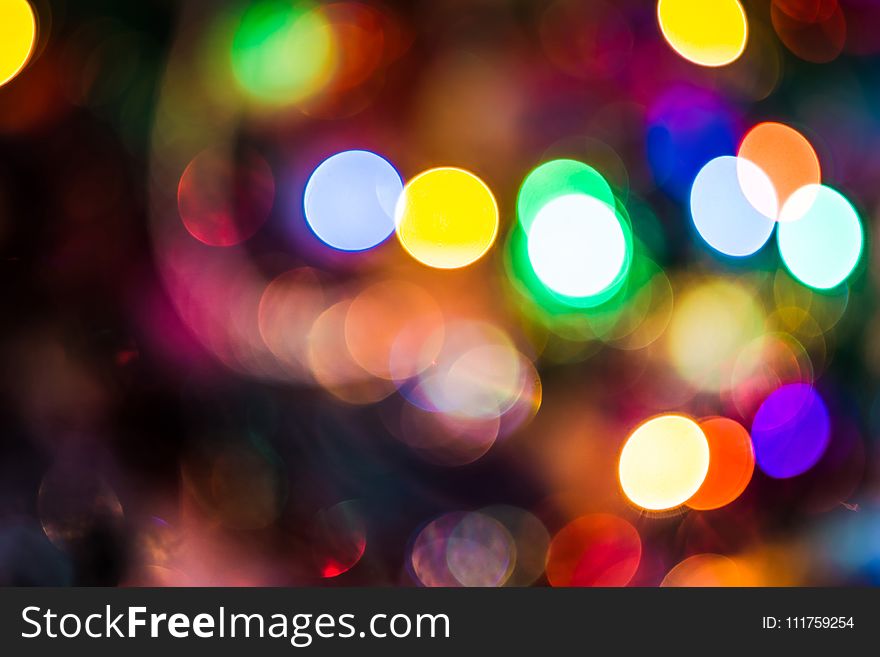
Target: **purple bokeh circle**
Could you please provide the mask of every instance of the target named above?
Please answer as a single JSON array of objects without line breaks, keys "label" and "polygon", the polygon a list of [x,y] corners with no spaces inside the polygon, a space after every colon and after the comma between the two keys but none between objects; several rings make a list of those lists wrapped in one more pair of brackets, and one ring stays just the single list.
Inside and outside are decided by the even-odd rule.
[{"label": "purple bokeh circle", "polygon": [[810,384],[795,383],[780,387],[767,397],[758,410],[753,421],[751,433],[758,465],[765,474],[775,478],[789,478],[804,473],[817,463],[825,451],[830,438],[830,423],[828,411],[822,398]]}]

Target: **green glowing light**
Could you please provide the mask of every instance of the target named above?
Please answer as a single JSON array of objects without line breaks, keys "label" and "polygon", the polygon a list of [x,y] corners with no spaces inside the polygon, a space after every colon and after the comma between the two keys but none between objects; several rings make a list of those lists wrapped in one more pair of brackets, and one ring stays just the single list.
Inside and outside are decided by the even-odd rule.
[{"label": "green glowing light", "polygon": [[630,218],[622,204],[618,202],[614,205],[614,211],[622,229],[626,246],[625,259],[617,275],[609,285],[597,293],[586,296],[569,296],[554,290],[544,283],[536,272],[529,255],[528,236],[522,226],[516,226],[508,238],[506,258],[507,271],[516,289],[540,308],[543,314],[554,316],[564,315],[587,309],[593,309],[618,298],[628,296],[622,291],[626,286],[633,260],[634,243]]},{"label": "green glowing light", "polygon": [[566,159],[558,159],[541,164],[531,172],[522,183],[517,200],[517,210],[520,223],[527,233],[538,212],[550,201],[561,196],[573,194],[584,194],[595,198],[612,207],[616,205],[615,198],[609,185],[601,174],[588,165],[576,160]]},{"label": "green glowing light", "polygon": [[264,0],[250,6],[243,15],[233,38],[231,60],[233,76],[241,89],[256,101],[271,104],[286,104],[303,100],[321,89],[332,73],[335,59],[335,44],[330,26],[320,11],[314,9],[310,4],[279,0]]}]

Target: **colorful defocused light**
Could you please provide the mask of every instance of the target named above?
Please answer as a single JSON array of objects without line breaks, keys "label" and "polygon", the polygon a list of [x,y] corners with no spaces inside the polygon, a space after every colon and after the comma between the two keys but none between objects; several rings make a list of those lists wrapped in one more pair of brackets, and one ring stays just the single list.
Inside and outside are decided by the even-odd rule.
[{"label": "colorful defocused light", "polygon": [[489,323],[459,320],[441,327],[443,338],[441,342],[430,336],[423,345],[433,357],[431,367],[421,372],[416,385],[402,391],[407,398],[424,409],[466,418],[497,418],[513,406],[525,388],[523,358],[515,348],[504,331]]},{"label": "colorful defocused light", "polygon": [[805,472],[818,462],[828,445],[831,427],[828,411],[822,398],[811,385],[796,383],[780,387],[767,398],[758,410],[752,424],[751,433],[758,465],[765,474],[775,478],[790,478]]},{"label": "colorful defocused light", "polygon": [[311,175],[304,191],[304,211],[307,222],[316,235],[329,246],[346,251],[359,251],[371,248],[381,243],[394,232],[394,209],[404,187],[400,175],[386,159],[372,152],[361,150],[351,150],[335,154],[322,162]]},{"label": "colorful defocused light", "polygon": [[[756,185],[752,168],[749,163],[756,165],[769,179],[775,192],[778,208],[782,208],[793,193],[804,186],[819,184],[821,180],[821,169],[817,155],[809,141],[797,130],[781,123],[765,122],[755,126],[744,137],[738,151],[738,172],[743,192],[754,207],[763,213],[767,213],[766,193],[762,185]],[[790,222],[796,218],[790,216],[785,219]],[[776,219],[776,215],[767,215],[772,219]]]},{"label": "colorful defocused light", "polygon": [[677,200],[686,200],[701,168],[712,159],[735,152],[739,139],[738,116],[724,98],[703,88],[684,85],[675,85],[664,92],[651,103],[648,111],[647,154],[652,173],[658,185]]},{"label": "colorful defocused light", "polygon": [[406,183],[396,209],[397,234],[403,248],[418,261],[428,266],[441,269],[453,269],[468,266],[484,256],[495,241],[499,225],[499,212],[494,196],[486,184],[474,174],[459,168],[444,167],[427,170]]},{"label": "colorful defocused light", "polygon": [[374,284],[362,290],[350,305],[345,322],[345,336],[348,349],[353,359],[362,367],[373,375],[385,379],[394,379],[401,383],[423,371],[433,363],[443,343],[444,331],[443,317],[439,305],[427,291],[415,284],[401,280],[389,279]]},{"label": "colorful defocused light", "polygon": [[630,252],[623,226],[612,208],[601,200],[581,194],[572,194],[555,198],[542,207],[532,223],[528,238],[528,253],[534,271],[544,284],[557,293],[572,297],[589,297],[602,293],[625,276]]},{"label": "colorful defocused light", "polygon": [[683,504],[696,493],[705,479],[709,468],[710,451],[707,439],[699,425],[690,419],[679,415],[664,415],[650,419],[635,429],[624,444],[619,461],[619,478],[622,489],[628,499],[641,508],[657,511],[675,508]]},{"label": "colorful defocused light", "polygon": [[745,11],[738,0],[716,0],[710,3],[703,0],[658,0],[657,15],[662,34],[671,47],[685,59],[701,66],[714,67],[727,65],[738,59],[743,52],[747,41],[748,29]]},{"label": "colorful defocused light", "polygon": [[543,574],[550,541],[550,537],[544,525],[535,515],[517,507],[506,505],[494,505],[480,510],[481,514],[497,521],[505,528],[513,540],[513,548],[515,552],[515,564],[509,576],[504,583],[505,586],[514,587],[530,586]]},{"label": "colorful defocused light", "polygon": [[34,12],[27,0],[0,0],[0,86],[4,85],[18,75],[25,66],[32,55],[36,38],[37,27]]},{"label": "colorful defocused light", "polygon": [[[719,391],[738,383],[733,377],[737,360],[743,348],[763,334],[764,314],[752,288],[724,279],[711,279],[684,291],[676,301],[666,337],[670,362],[680,376],[697,389]],[[744,376],[749,373],[741,370],[740,375]]]},{"label": "colorful defocused light", "polygon": [[274,203],[275,185],[271,169],[266,161],[259,155],[253,152],[247,152],[236,161],[228,154],[216,149],[207,149],[195,157],[184,170],[178,185],[178,209],[185,228],[195,238],[208,245],[224,247],[238,244],[252,236],[267,219]]},{"label": "colorful defocused light", "polygon": [[438,586],[492,587],[501,586],[506,582],[514,568],[516,559],[516,549],[513,539],[501,523],[489,516],[479,512],[465,513],[448,513],[436,519],[423,528],[414,540],[410,554],[410,565],[413,573],[422,585],[431,587]]},{"label": "colorful defocused light", "polygon": [[717,417],[699,422],[699,425],[706,437],[709,447],[709,468],[705,479],[696,494],[687,501],[687,507],[698,510],[708,510],[720,508],[734,501],[744,491],[752,477],[755,461],[754,451],[748,431],[736,421],[728,418]]},{"label": "colorful defocused light", "polygon": [[360,366],[351,356],[346,346],[345,323],[351,301],[346,299],[329,307],[315,320],[308,335],[306,352],[308,365],[314,379],[333,395],[347,402],[357,404],[372,403],[385,398],[394,391],[394,386],[388,381],[374,377]]},{"label": "colorful defocused light", "polygon": [[448,466],[459,466],[471,463],[483,457],[494,445],[499,435],[501,421],[498,416],[482,417],[469,417],[448,413],[427,411],[412,404],[405,403],[401,411],[397,436],[423,458],[432,463]]},{"label": "colorful defocused light", "polygon": [[313,532],[314,536],[312,547],[318,572],[323,579],[336,577],[348,571],[359,562],[366,548],[366,528],[361,507],[355,500],[347,500],[320,511],[315,519]]},{"label": "colorful defocused light", "polygon": [[611,207],[615,207],[615,199],[609,184],[601,174],[588,165],[576,160],[566,159],[558,159],[543,163],[530,172],[523,182],[517,198],[517,214],[523,229],[528,233],[538,213],[551,201],[559,197],[574,194],[583,194],[599,200]]},{"label": "colorful defocused light", "polygon": [[743,586],[746,582],[739,566],[730,558],[717,554],[698,554],[687,558],[679,563],[667,573],[661,584],[662,587],[732,587]]},{"label": "colorful defocused light", "polygon": [[465,514],[460,512],[444,514],[422,527],[415,538],[409,551],[409,568],[418,583],[427,587],[460,587],[460,583],[451,572],[447,560],[446,547],[450,535]]},{"label": "colorful defocused light", "polygon": [[641,540],[635,528],[625,520],[609,514],[589,514],[576,519],[565,526],[553,537],[547,554],[546,575],[552,587],[625,587],[636,573],[641,559],[642,549]]},{"label": "colorful defocused light", "polygon": [[232,41],[231,64],[234,78],[243,91],[256,101],[275,105],[294,103],[312,95],[328,82],[335,66],[336,46],[332,30],[323,14],[310,3],[293,0],[260,0],[248,7],[241,18]]},{"label": "colorful defocused light", "polygon": [[465,515],[451,532],[446,544],[446,560],[450,572],[463,587],[492,587],[503,586],[513,570],[516,559],[516,547],[512,537],[500,522],[480,512],[473,512]]},{"label": "colorful defocused light", "polygon": [[756,252],[766,243],[773,231],[777,211],[776,194],[771,181],[755,164],[732,156],[722,156],[712,160],[703,167],[694,181],[690,198],[690,208],[695,227],[704,241],[717,251],[729,256],[747,256]]},{"label": "colorful defocused light", "polygon": [[770,5],[771,23],[780,40],[790,51],[803,60],[816,63],[824,63],[831,62],[840,55],[846,45],[848,28],[846,17],[837,0],[773,0]]},{"label": "colorful defocused light", "polygon": [[308,268],[300,268],[283,273],[268,284],[261,295],[258,310],[258,328],[263,341],[268,348],[286,368],[289,374],[303,374],[307,366],[307,337],[314,323],[326,308],[323,290],[315,271]]},{"label": "colorful defocused light", "polygon": [[817,289],[831,289],[843,283],[856,267],[861,255],[864,237],[861,222],[856,211],[848,200],[838,192],[823,185],[810,185],[798,189],[789,199],[781,211],[778,232],[778,247],[783,261],[791,273],[804,284]]}]

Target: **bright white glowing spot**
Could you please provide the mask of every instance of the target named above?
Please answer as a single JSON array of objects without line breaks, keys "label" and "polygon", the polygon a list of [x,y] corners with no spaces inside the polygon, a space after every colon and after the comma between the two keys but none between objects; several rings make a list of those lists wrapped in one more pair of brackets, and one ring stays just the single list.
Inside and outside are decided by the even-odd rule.
[{"label": "bright white glowing spot", "polygon": [[572,297],[586,297],[596,295],[611,286],[625,265],[627,252],[626,238],[621,224],[612,208],[598,199],[583,194],[573,194],[559,197],[549,202],[537,213],[528,237],[528,253],[533,269],[541,281],[555,292]]},{"label": "bright white glowing spot", "polygon": [[318,237],[325,243],[334,248],[347,251],[360,251],[374,247],[389,237],[394,230],[394,209],[403,188],[402,180],[392,165],[382,157],[369,151],[353,150],[338,153],[324,160],[311,175],[304,192],[304,209],[307,222]]},{"label": "bright white glowing spot", "polygon": [[769,219],[775,220],[779,211],[779,204],[776,189],[768,175],[758,166],[745,158],[737,157],[737,171],[739,184],[744,195],[754,208]]},{"label": "bright white glowing spot", "polygon": [[636,505],[649,510],[663,510],[680,506],[696,493],[705,479],[708,471],[710,454],[708,442],[699,425],[688,418],[676,415],[664,415],[649,420],[638,427],[629,437],[622,450],[619,463],[619,480],[624,493]]},{"label": "bright white glowing spot", "polygon": [[[757,252],[768,240],[775,226],[776,208],[776,193],[772,182],[762,170],[751,162],[732,156],[722,156],[712,160],[703,167],[694,180],[690,201],[691,213],[696,229],[709,246],[725,255],[743,257]],[[744,185],[750,190],[748,196],[743,190]]]}]

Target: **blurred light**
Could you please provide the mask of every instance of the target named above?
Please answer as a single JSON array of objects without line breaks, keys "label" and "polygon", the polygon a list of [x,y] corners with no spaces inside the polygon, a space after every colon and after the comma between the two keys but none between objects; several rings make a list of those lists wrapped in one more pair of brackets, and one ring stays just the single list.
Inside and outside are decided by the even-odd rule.
[{"label": "blurred light", "polygon": [[826,450],[830,435],[830,421],[827,409],[823,400],[811,385],[797,383],[783,386],[772,393],[760,407],[753,421],[751,433],[758,465],[765,474],[775,478],[789,478],[804,473],[816,464]]},{"label": "blurred light", "polygon": [[700,427],[693,420],[679,415],[664,415],[650,419],[635,429],[625,443],[620,455],[619,468],[620,483],[624,493],[636,505],[649,510],[665,510],[680,506],[695,494],[705,479],[708,471],[710,455],[707,439]]},{"label": "blurred light", "polygon": [[575,519],[560,530],[552,539],[547,556],[546,573],[550,585],[556,587],[622,587],[628,584],[638,569],[642,553],[641,539],[635,528],[625,520],[609,514],[589,514]]},{"label": "blurred light", "polygon": [[[864,239],[861,222],[856,211],[847,199],[838,192],[823,185],[809,185],[796,191],[782,208],[778,233],[778,246],[783,261],[791,273],[804,284],[817,289],[831,289],[843,283],[852,272],[860,258]],[[792,215],[797,218],[789,220]]]},{"label": "blurred light", "polygon": [[492,324],[470,320],[458,320],[443,327],[443,340],[440,349],[436,351],[437,340],[433,337],[425,341],[426,347],[434,356],[431,366],[420,373],[418,381],[414,386],[402,389],[403,396],[424,409],[467,418],[486,418],[499,417],[513,407],[526,388],[526,377],[531,371],[524,366],[524,358],[515,348],[506,333]]},{"label": "blurred light", "polygon": [[500,522],[480,512],[473,512],[465,515],[458,523],[449,536],[446,547],[446,557],[449,570],[463,587],[494,587],[503,586],[510,576],[516,562],[516,547],[509,533]]},{"label": "blurred light", "polygon": [[[787,332],[773,332],[757,337],[741,349],[731,373],[730,396],[741,417],[750,421],[760,405],[768,395],[781,386],[790,383],[812,383],[814,379],[813,364],[809,354],[801,342]],[[772,325],[772,319],[768,317],[768,325]]]},{"label": "blurred light", "polygon": [[561,196],[581,194],[595,198],[611,207],[615,207],[615,199],[609,184],[602,175],[590,166],[579,161],[568,159],[558,159],[543,163],[530,172],[523,182],[517,198],[517,214],[523,229],[528,233],[538,213],[551,201]]},{"label": "blurred light", "polygon": [[307,361],[314,379],[329,392],[338,398],[353,404],[362,404],[373,403],[385,398],[394,391],[394,386],[389,382],[375,377],[361,367],[352,357],[347,348],[345,332],[345,323],[351,300],[343,300],[326,309],[314,322],[307,337]]},{"label": "blurred light", "polygon": [[334,70],[336,55],[336,45],[332,30],[323,14],[309,3],[292,0],[259,0],[247,8],[240,20],[232,41],[231,61],[233,74],[238,85],[255,101],[273,104],[288,104],[303,100],[320,90],[329,80]]},{"label": "blurred light", "polygon": [[589,297],[602,293],[625,277],[630,252],[624,230],[620,221],[610,206],[595,198],[581,194],[573,194],[558,197],[547,203],[536,216],[528,236],[528,254],[535,272],[542,282],[555,292],[572,297]]},{"label": "blurred light", "polygon": [[384,379],[404,381],[428,368],[434,361],[442,345],[444,330],[443,317],[440,307],[427,291],[412,282],[390,279],[373,284],[361,291],[350,304],[345,322],[345,339],[351,356],[360,366],[373,375]]},{"label": "blurred light", "polygon": [[660,587],[737,587],[745,585],[746,581],[737,563],[727,557],[717,554],[698,554],[687,558],[679,563],[667,573],[662,582]]},{"label": "blurred light", "polygon": [[462,586],[449,569],[446,550],[448,539],[452,532],[465,514],[461,512],[454,512],[445,514],[435,519],[422,528],[416,536],[409,553],[409,569],[418,582],[423,586],[430,587],[457,587]]},{"label": "blurred light", "polygon": [[[755,208],[773,219],[778,217],[767,213],[766,194],[762,185],[756,185],[750,163],[756,165],[769,179],[774,190],[778,208],[782,208],[795,191],[807,185],[814,185],[821,182],[821,169],[818,158],[810,142],[798,131],[782,123],[766,122],[755,126],[744,137],[738,151],[738,170],[740,182],[745,195]],[[787,222],[797,217],[786,217]]]},{"label": "blurred light", "polygon": [[773,231],[777,211],[776,194],[771,181],[763,171],[751,162],[732,156],[722,156],[709,161],[701,170],[694,181],[690,198],[690,208],[695,227],[704,241],[717,251],[726,255],[740,257],[754,254],[766,243]]},{"label": "blurred light", "polygon": [[498,416],[480,417],[470,417],[448,413],[429,411],[406,402],[402,407],[395,435],[426,461],[445,466],[460,466],[475,462],[489,452],[498,438],[502,420]]},{"label": "blurred light", "polygon": [[443,269],[453,269],[467,266],[481,258],[493,244],[497,235],[499,223],[499,211],[493,194],[483,181],[470,172],[458,168],[444,167],[428,170],[418,175],[407,183],[397,205],[396,220],[398,237],[404,249],[418,261],[428,266]]},{"label": "blurred light", "polygon": [[500,522],[480,512],[465,513],[449,513],[436,519],[423,528],[414,540],[410,555],[410,565],[413,573],[422,585],[430,587],[487,587],[502,586],[510,576],[515,564],[516,550],[512,537]]},{"label": "blurred light", "polygon": [[185,228],[194,237],[205,244],[224,247],[239,244],[253,235],[267,219],[274,203],[275,185],[271,169],[266,161],[255,152],[247,152],[237,161],[231,159],[230,154],[214,149],[208,149],[193,158],[182,174],[178,187],[178,209]]},{"label": "blurred light", "polygon": [[651,105],[648,111],[647,152],[649,165],[657,185],[678,200],[686,200],[696,177],[702,167],[714,158],[735,152],[739,139],[738,117],[724,98],[706,89],[677,84],[665,90]]},{"label": "blurred light", "polygon": [[379,155],[364,150],[351,150],[338,153],[324,160],[310,176],[304,191],[304,208],[306,220],[319,239],[330,246],[345,251],[360,251],[374,247],[389,237],[394,231],[394,209],[403,188],[402,180],[392,165]]},{"label": "blurred light", "polygon": [[484,417],[501,416],[514,405],[523,389],[523,376],[522,357],[511,344],[488,344],[475,347],[461,354],[449,367],[443,384],[441,410],[471,417]]},{"label": "blurred light", "polygon": [[530,585],[540,578],[544,571],[550,539],[547,529],[537,517],[528,511],[510,505],[494,505],[480,510],[481,514],[497,521],[504,527],[512,538],[515,557],[515,563],[504,585],[510,587],[521,587]]},{"label": "blurred light", "polygon": [[258,324],[260,335],[268,348],[288,370],[291,375],[298,375],[304,372],[307,365],[307,338],[313,324],[326,307],[323,289],[314,270],[304,267],[281,274],[268,284],[261,295],[258,310]]},{"label": "blurred light", "polygon": [[347,500],[320,511],[316,516],[312,548],[319,574],[324,578],[336,577],[348,571],[359,562],[366,548],[366,527],[359,504],[354,500]]},{"label": "blurred light", "polygon": [[36,39],[37,29],[36,19],[32,8],[26,0],[0,0],[0,87],[14,78],[25,67],[33,52]]},{"label": "blurred light", "polygon": [[847,40],[847,23],[846,18],[837,0],[773,0],[770,6],[770,16],[773,27],[780,40],[790,51],[803,60],[815,63],[827,63],[837,58],[843,50]]},{"label": "blurred light", "polygon": [[687,501],[687,507],[698,510],[709,510],[719,508],[731,503],[740,496],[750,481],[754,470],[755,458],[750,436],[747,430],[735,420],[721,417],[714,417],[699,423],[709,445],[709,468],[705,479],[696,494]]},{"label": "blurred light", "polygon": [[332,90],[336,92],[348,90],[365,82],[374,74],[386,57],[386,50],[390,51],[394,47],[394,43],[386,43],[385,27],[391,27],[390,18],[378,9],[362,2],[334,2],[322,6],[320,11],[332,28],[337,43],[339,47],[337,64],[332,77]]},{"label": "blurred light", "polygon": [[[670,362],[680,376],[698,389],[719,391],[737,383],[732,377],[737,359],[742,349],[763,334],[763,312],[753,290],[732,281],[711,279],[689,289],[679,296],[673,309],[673,316],[666,334]],[[741,370],[741,375],[749,374]]]},{"label": "blurred light", "polygon": [[669,44],[679,55],[696,64],[709,67],[724,66],[736,60],[744,51],[748,34],[748,26],[745,12],[738,0],[716,0],[709,2],[702,0],[659,0],[657,6],[658,21],[664,37]]}]

